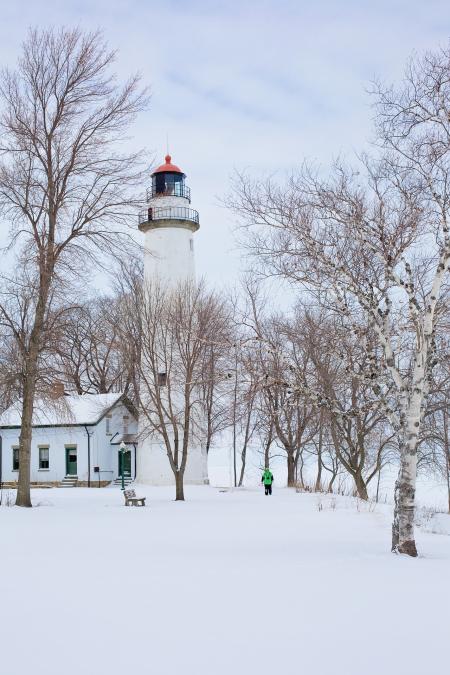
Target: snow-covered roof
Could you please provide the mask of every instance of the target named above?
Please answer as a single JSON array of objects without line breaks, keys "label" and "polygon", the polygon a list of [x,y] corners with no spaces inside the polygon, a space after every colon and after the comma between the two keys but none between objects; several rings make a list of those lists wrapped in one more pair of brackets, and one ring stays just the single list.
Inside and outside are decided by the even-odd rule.
[{"label": "snow-covered roof", "polygon": [[[86,425],[95,424],[123,397],[123,393],[117,393],[76,395],[63,396],[54,400],[39,400],[35,402],[33,417],[33,426],[49,426]],[[21,401],[17,401],[0,416],[0,428],[21,426]]]}]

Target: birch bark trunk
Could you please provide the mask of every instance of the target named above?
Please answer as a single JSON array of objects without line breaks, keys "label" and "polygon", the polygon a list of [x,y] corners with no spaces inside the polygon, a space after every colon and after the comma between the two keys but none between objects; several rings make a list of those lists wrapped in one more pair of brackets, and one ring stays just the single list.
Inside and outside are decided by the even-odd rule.
[{"label": "birch bark trunk", "polygon": [[415,356],[415,366],[413,371],[412,392],[408,402],[405,395],[400,396],[400,405],[403,410],[403,441],[401,445],[400,466],[394,492],[394,516],[392,528],[392,552],[405,553],[413,557],[418,557],[414,534],[415,498],[417,471],[417,449],[421,420],[421,415],[425,394],[425,365],[428,355],[428,350],[425,344],[422,349],[417,350]]},{"label": "birch bark trunk", "polygon": [[446,472],[447,494],[448,500],[448,512],[450,515],[450,451],[449,434],[448,419],[447,398],[445,401],[445,407],[443,413],[443,421],[444,443],[445,460]]}]

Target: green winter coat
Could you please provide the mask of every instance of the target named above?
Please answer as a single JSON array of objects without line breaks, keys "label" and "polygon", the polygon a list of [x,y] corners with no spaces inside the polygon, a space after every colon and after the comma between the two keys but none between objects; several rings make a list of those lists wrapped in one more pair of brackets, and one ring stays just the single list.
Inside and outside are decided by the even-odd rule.
[{"label": "green winter coat", "polygon": [[273,475],[269,469],[266,469],[263,474],[261,483],[262,482],[266,485],[272,485],[274,479]]}]

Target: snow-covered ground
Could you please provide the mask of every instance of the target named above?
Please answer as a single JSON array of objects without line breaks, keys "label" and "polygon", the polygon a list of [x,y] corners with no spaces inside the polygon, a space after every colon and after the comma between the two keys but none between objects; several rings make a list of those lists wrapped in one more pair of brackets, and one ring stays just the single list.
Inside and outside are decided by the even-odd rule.
[{"label": "snow-covered ground", "polygon": [[[33,490],[34,510],[1,507],[0,600],[0,671],[6,675],[228,675],[279,674],[288,675],[432,675],[448,671],[450,536],[418,530],[419,560],[389,554],[390,515],[388,506],[368,507],[348,498],[299,494],[292,490],[276,489],[270,498],[257,489],[224,492],[212,487],[186,488],[186,503],[174,503],[172,488],[137,488],[147,496],[147,508],[125,508],[119,488]],[[448,532],[448,516],[439,516],[439,531]]]}]

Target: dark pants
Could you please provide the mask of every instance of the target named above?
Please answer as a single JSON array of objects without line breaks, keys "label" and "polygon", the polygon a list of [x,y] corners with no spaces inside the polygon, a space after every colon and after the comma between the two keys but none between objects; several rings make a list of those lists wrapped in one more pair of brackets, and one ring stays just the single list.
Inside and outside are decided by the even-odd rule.
[{"label": "dark pants", "polygon": [[272,486],[271,484],[269,485],[266,484],[264,487],[265,487],[265,495],[272,495]]}]

